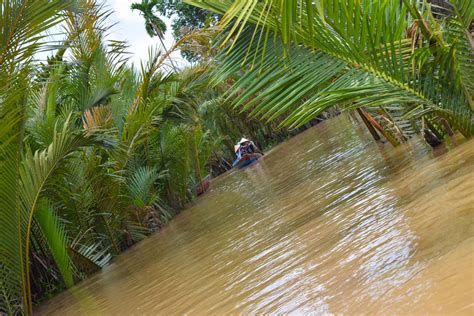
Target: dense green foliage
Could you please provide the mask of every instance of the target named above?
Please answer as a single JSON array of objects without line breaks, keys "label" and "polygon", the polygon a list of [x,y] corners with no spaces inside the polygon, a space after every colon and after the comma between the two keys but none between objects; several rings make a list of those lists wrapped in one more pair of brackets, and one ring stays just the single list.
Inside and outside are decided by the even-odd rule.
[{"label": "dense green foliage", "polygon": [[[177,72],[168,72],[162,67],[166,56],[150,49],[148,60],[137,69],[127,66],[126,44],[106,39],[109,13],[91,0],[67,3],[62,1],[0,1],[0,39],[2,43],[0,52],[0,236],[0,314],[31,313],[33,304],[82,279],[107,264],[113,256],[165,225],[173,215],[194,199],[196,184],[211,172],[218,173],[226,170],[233,157],[233,143],[243,135],[253,138],[263,146],[287,136],[284,131],[275,133],[270,126],[263,127],[232,110],[220,96],[227,87],[225,83],[211,87],[209,83],[210,65],[202,64]],[[45,65],[32,59],[37,52],[48,47],[48,39],[43,37],[44,31],[60,24],[64,27],[64,38]]]},{"label": "dense green foliage", "polygon": [[[214,24],[218,21],[219,15],[211,12],[207,10],[190,5],[182,1],[166,0],[153,0],[149,2],[154,4],[154,8],[159,14],[172,19],[172,33],[175,40],[179,40],[194,30],[200,29]],[[183,47],[181,50],[182,55],[189,61],[198,61],[202,56],[194,50],[190,50]]]},{"label": "dense green foliage", "polygon": [[155,0],[157,12],[167,17],[172,18],[172,32],[175,39],[180,39],[186,31],[183,31],[183,28],[188,29],[200,29],[206,26],[206,22],[211,16],[209,11],[187,4],[182,1],[159,0]]},{"label": "dense green foliage", "polygon": [[[145,29],[150,37],[158,37],[159,40],[165,52],[165,54],[169,54],[165,45],[163,41],[166,31],[167,27],[164,21],[154,14],[154,9],[156,5],[156,1],[144,0],[139,3],[134,3],[130,6],[132,10],[138,10],[144,18],[145,25]],[[176,71],[177,69],[173,62],[171,58],[169,58],[172,67]]]},{"label": "dense green foliage", "polygon": [[[137,69],[127,65],[127,50],[125,43],[106,40],[109,13],[91,0],[64,1],[54,0],[0,1],[0,241],[0,314],[32,313],[33,303],[77,282],[107,264],[113,256],[157,230],[194,199],[196,186],[207,174],[224,172],[233,158],[233,144],[240,136],[247,136],[263,147],[288,137],[287,129],[276,130],[277,126],[300,127],[330,108],[357,109],[368,126],[375,127],[393,144],[403,142],[420,129],[428,128],[441,137],[452,128],[467,136],[473,135],[474,47],[471,22],[474,16],[473,0],[454,0],[445,8],[437,8],[434,15],[430,6],[414,1],[335,1],[187,0],[202,9],[196,9],[179,2],[144,0],[131,6],[141,12],[149,35],[162,38],[166,28],[154,11],[170,14],[185,12],[183,26],[201,27],[207,10],[223,15],[216,38],[208,37],[213,32],[189,33],[182,42],[216,43],[222,50],[211,49],[201,63],[179,71],[163,66],[170,54],[150,50],[148,60]],[[44,33],[61,24],[65,36],[60,43],[47,42]],[[34,59],[37,53],[48,48],[50,43],[55,54],[42,64]]]},{"label": "dense green foliage", "polygon": [[282,125],[297,127],[329,108],[336,106],[348,109],[363,109],[367,117],[394,145],[403,141],[419,128],[429,128],[441,137],[453,128],[467,136],[473,135],[474,44],[471,23],[474,17],[474,4],[472,0],[454,0],[432,13],[431,6],[420,1],[352,1],[322,0],[317,2],[288,0],[278,1],[186,0],[186,2],[223,15],[220,40],[222,65],[218,69],[216,83],[243,71],[228,95],[229,100],[235,99],[235,106],[252,110],[252,115],[270,121],[282,115],[288,115]]}]

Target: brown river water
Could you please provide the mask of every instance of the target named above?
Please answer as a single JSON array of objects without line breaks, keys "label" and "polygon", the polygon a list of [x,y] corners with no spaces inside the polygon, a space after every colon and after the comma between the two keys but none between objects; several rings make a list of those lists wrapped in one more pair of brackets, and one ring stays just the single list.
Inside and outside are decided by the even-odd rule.
[{"label": "brown river water", "polygon": [[349,116],[342,116],[312,128],[275,148],[256,164],[213,180],[210,191],[172,221],[165,229],[119,256],[111,265],[79,285],[59,295],[39,308],[36,312],[46,315],[132,315],[179,314],[202,315],[282,313],[307,314],[433,314],[474,315],[474,140],[467,141],[445,152],[434,152],[418,139],[398,148],[375,143],[364,129],[353,122]]}]

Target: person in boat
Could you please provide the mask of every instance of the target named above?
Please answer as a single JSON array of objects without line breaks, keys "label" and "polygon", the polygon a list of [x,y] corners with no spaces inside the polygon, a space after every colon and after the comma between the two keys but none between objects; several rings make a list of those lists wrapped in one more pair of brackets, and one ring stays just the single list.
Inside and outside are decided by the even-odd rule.
[{"label": "person in boat", "polygon": [[263,154],[254,143],[254,142],[249,140],[245,138],[241,138],[241,139],[238,144],[234,147],[236,155],[236,161],[238,162],[244,155],[249,154],[256,154],[258,153],[263,155]]},{"label": "person in boat", "polygon": [[254,153],[256,152],[256,148],[255,144],[251,141],[245,138],[241,138],[237,145],[234,146],[236,154],[238,160],[242,158],[245,154],[249,154]]}]

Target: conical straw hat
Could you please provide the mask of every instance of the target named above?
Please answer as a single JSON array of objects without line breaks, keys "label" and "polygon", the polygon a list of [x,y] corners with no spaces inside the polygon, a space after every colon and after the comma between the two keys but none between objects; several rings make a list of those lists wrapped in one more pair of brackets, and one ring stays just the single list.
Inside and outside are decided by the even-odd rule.
[{"label": "conical straw hat", "polygon": [[241,138],[239,142],[239,144],[241,144],[245,142],[247,142],[251,141],[245,138]]}]

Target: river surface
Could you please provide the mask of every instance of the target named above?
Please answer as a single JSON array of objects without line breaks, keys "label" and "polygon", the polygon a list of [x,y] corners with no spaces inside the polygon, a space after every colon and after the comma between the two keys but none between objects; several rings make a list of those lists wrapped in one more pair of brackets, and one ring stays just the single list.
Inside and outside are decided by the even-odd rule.
[{"label": "river surface", "polygon": [[179,314],[202,315],[282,313],[311,314],[474,314],[474,140],[467,141],[443,153],[435,153],[422,142],[416,139],[398,148],[374,143],[363,127],[354,124],[350,116],[342,116],[318,125],[275,148],[257,163],[243,170],[227,174],[213,180],[210,191],[172,221],[165,229],[116,258],[112,264],[79,285],[59,295],[41,307],[37,312],[47,315],[130,315]]}]

